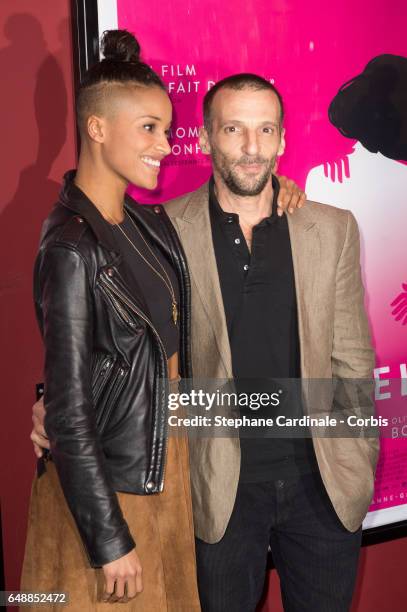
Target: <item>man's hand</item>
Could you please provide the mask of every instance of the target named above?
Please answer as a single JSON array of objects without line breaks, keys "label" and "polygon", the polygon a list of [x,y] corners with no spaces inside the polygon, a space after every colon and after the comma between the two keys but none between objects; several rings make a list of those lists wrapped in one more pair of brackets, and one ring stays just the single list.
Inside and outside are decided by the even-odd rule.
[{"label": "man's hand", "polygon": [[105,588],[103,596],[103,601],[111,603],[117,602],[122,603],[126,603],[143,590],[142,577],[142,569],[140,560],[134,548],[131,552],[120,558],[102,566],[105,578]]},{"label": "man's hand", "polygon": [[45,431],[44,425],[45,410],[43,400],[42,398],[34,404],[32,410],[32,418],[34,427],[31,433],[30,437],[34,445],[34,452],[39,459],[43,453],[43,449],[50,449],[50,444]]},{"label": "man's hand", "polygon": [[301,208],[304,204],[306,200],[306,194],[298,187],[294,181],[283,176],[276,175],[280,184],[280,189],[278,199],[278,208],[277,213],[280,217],[287,211],[292,214],[296,208]]}]

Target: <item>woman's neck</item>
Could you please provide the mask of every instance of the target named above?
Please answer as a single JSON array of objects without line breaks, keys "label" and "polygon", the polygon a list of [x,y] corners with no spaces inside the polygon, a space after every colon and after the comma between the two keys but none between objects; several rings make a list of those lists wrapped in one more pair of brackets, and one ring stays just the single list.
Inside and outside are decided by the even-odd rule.
[{"label": "woman's neck", "polygon": [[85,194],[109,223],[122,223],[124,216],[124,198],[127,187],[127,183],[119,178],[105,167],[101,167],[98,163],[81,156],[78,163],[78,167],[74,182]]}]

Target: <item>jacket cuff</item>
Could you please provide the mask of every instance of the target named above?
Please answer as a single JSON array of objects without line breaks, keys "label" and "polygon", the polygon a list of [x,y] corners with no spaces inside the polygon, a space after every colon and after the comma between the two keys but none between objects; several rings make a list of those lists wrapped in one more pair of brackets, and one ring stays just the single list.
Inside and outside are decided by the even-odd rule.
[{"label": "jacket cuff", "polygon": [[90,564],[94,569],[102,567],[103,565],[118,559],[127,554],[137,546],[126,525],[121,534],[110,540],[95,544],[92,546],[92,550],[87,549],[87,552]]}]

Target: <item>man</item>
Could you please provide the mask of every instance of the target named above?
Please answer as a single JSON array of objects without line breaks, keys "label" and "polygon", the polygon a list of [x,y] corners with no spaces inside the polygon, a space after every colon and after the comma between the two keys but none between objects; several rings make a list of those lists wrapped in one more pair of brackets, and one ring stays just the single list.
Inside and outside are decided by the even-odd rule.
[{"label": "man", "polygon": [[[255,75],[241,74],[217,82],[204,99],[204,126],[199,137],[202,151],[212,157],[213,179],[196,191],[169,202],[165,208],[179,234],[189,265],[192,289],[192,357],[194,377],[206,379],[256,380],[262,391],[270,377],[293,379],[371,378],[373,359],[363,301],[363,291],[360,275],[358,230],[352,213],[312,202],[290,217],[277,215],[278,182],[271,174],[284,150],[283,103],[280,94],[269,82]],[[349,610],[354,585],[361,537],[360,526],[370,503],[377,455],[377,441],[369,438],[257,439],[232,437],[198,438],[190,446],[198,577],[203,612],[253,612],[262,594],[269,545],[280,579],[284,606],[287,611],[331,612]],[[315,412],[322,399],[311,392],[308,397]]]}]

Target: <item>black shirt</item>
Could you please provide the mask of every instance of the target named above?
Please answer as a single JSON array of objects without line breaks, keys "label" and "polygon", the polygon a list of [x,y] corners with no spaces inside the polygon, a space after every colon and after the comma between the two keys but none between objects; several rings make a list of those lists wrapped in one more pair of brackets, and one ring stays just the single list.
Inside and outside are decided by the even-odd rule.
[{"label": "black shirt", "polygon": [[[278,217],[277,212],[278,180],[273,176],[273,191],[272,214],[253,228],[251,254],[241,229],[238,215],[224,212],[216,199],[213,177],[209,185],[210,214],[213,240],[231,348],[233,373],[238,392],[276,392],[275,379],[300,379],[300,354],[294,274],[288,225],[286,216]],[[262,432],[251,429],[241,432],[242,463],[240,476],[242,481],[263,481],[312,470],[316,467],[311,439],[297,438],[293,439],[269,437],[263,427]],[[250,417],[276,417],[279,413],[297,417],[302,414],[299,402],[289,403],[283,401],[279,410],[271,407],[263,408],[254,413],[249,409],[243,412]]]},{"label": "black shirt", "polygon": [[151,253],[150,248],[165,270],[170,280],[175,293],[177,303],[179,308],[179,287],[176,275],[171,265],[157,247],[145,236],[141,234],[141,229],[134,226],[130,217],[126,214],[122,223],[112,227],[114,237],[127,269],[141,290],[152,322],[163,342],[168,358],[179,350],[179,328],[174,323],[172,316],[172,300],[169,290],[162,280],[140,256],[120,229],[121,228],[134,244],[143,256],[164,278],[168,282],[160,266]]}]

